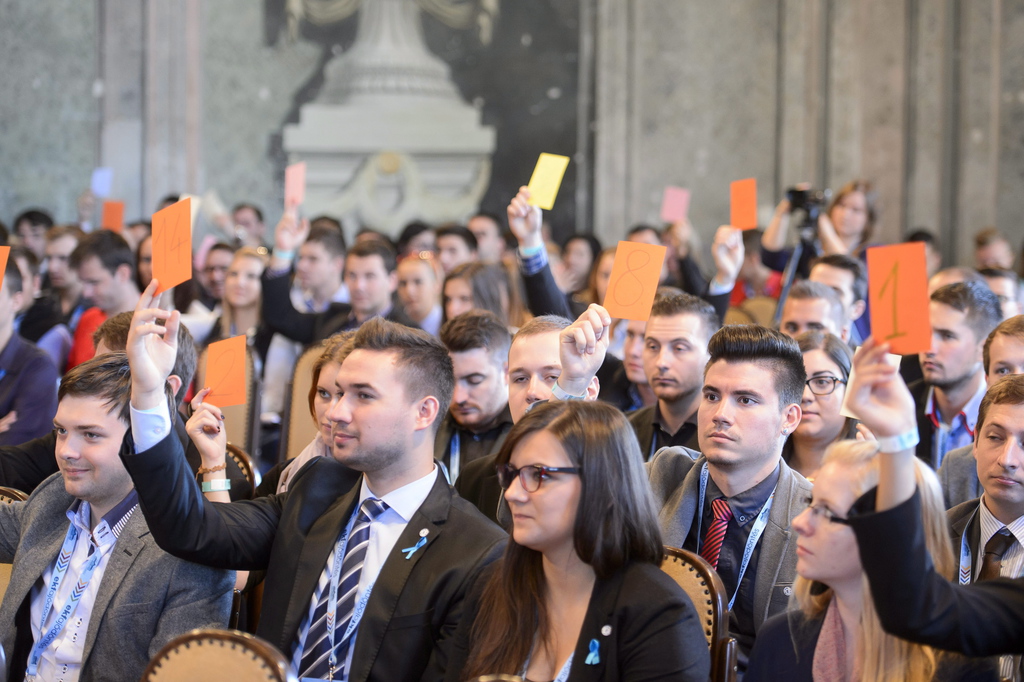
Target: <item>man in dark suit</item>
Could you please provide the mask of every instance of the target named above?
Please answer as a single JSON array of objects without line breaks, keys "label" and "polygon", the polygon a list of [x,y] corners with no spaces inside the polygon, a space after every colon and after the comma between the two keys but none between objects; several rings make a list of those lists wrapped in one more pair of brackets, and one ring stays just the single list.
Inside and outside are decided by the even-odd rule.
[{"label": "man in dark suit", "polygon": [[409,326],[417,326],[392,299],[397,288],[396,257],[394,250],[381,240],[368,240],[356,243],[345,256],[344,282],[349,291],[349,303],[331,302],[322,312],[306,313],[296,310],[291,300],[291,272],[297,249],[305,242],[310,230],[308,219],[298,220],[293,209],[285,213],[275,231],[275,243],[270,263],[262,278],[262,318],[275,332],[305,345],[320,341],[337,332],[354,329],[367,320],[377,316]]},{"label": "man in dark suit", "polygon": [[782,447],[801,419],[801,403],[806,377],[802,355],[795,341],[779,332],[758,325],[726,326],[711,338],[698,417],[698,437],[703,455],[679,447],[659,451],[648,465],[665,544],[700,553],[718,571],[730,597],[730,633],[738,639],[741,670],[764,620],[787,609],[796,569],[796,542],[790,530],[792,519],[805,508],[812,486],[781,459]]},{"label": "man in dark suit", "polygon": [[222,506],[206,502],[181,460],[179,441],[171,435],[160,397],[173,360],[178,314],[171,314],[165,329],[154,322],[166,313],[152,307],[152,286],[137,307],[128,345],[133,377],[132,414],[137,442],[123,454],[155,538],[170,553],[212,566],[267,571],[263,608],[257,633],[285,652],[301,678],[386,681],[442,678],[465,595],[480,569],[495,557],[504,543],[504,534],[469,504],[455,495],[432,458],[436,427],[452,396],[452,363],[442,344],[425,333],[373,317],[361,326],[335,380],[340,397],[327,416],[334,423],[333,458],[316,458],[294,476],[286,494]]},{"label": "man in dark suit", "polygon": [[[913,462],[917,437],[913,398],[897,372],[884,359],[889,346],[868,340],[855,358],[851,382],[847,391],[847,405],[878,438],[880,448],[880,472],[875,512],[850,517],[849,524],[856,534],[861,561],[869,582],[878,617],[885,631],[904,639],[973,656],[1024,653],[1024,578],[996,578],[964,586],[947,580],[937,573],[927,551],[921,519],[921,503],[916,487]],[[991,437],[988,424],[995,425],[986,415],[986,427],[979,437]],[[1021,485],[1012,486],[1006,478],[1005,491],[1020,489]],[[1019,449],[1019,443],[1009,442],[1005,446]]]},{"label": "man in dark suit", "polygon": [[434,458],[444,463],[453,483],[457,482],[462,467],[474,461],[496,455],[512,426],[512,420],[508,405],[508,353],[511,337],[505,325],[493,313],[479,310],[464,313],[446,322],[440,330],[440,338],[447,348],[453,364],[455,384],[451,405],[438,430],[434,446]]}]

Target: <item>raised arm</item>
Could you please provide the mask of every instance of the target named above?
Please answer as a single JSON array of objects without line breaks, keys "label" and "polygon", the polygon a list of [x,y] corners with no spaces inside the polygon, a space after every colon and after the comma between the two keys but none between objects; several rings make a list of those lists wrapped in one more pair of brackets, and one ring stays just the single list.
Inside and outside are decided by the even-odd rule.
[{"label": "raised arm", "polygon": [[538,316],[553,314],[569,318],[573,316],[569,306],[567,297],[558,287],[551,272],[547,257],[546,247],[542,235],[542,213],[541,209],[528,203],[530,195],[528,188],[522,186],[518,193],[511,201],[507,209],[507,213],[510,229],[518,243],[518,253],[528,309],[533,315]]},{"label": "raised arm", "polygon": [[[569,396],[595,400],[600,390],[600,385],[596,375],[604,361],[610,341],[611,316],[602,306],[592,303],[572,325],[561,331],[559,349],[561,373],[554,386]],[[553,392],[556,398],[564,397],[556,390]]]},{"label": "raised arm", "polygon": [[275,229],[274,247],[270,263],[262,278],[262,297],[261,312],[264,323],[275,332],[300,343],[308,344],[313,342],[317,323],[322,313],[304,313],[295,309],[290,298],[291,281],[289,276],[296,252],[309,234],[309,221],[304,219],[299,220],[294,209],[289,209],[282,217]]}]

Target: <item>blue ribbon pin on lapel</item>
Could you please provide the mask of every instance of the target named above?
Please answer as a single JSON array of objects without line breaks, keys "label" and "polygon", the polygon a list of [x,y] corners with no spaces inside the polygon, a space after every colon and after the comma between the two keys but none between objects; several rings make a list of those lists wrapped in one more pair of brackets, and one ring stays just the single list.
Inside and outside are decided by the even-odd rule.
[{"label": "blue ribbon pin on lapel", "polygon": [[590,641],[589,646],[589,653],[585,660],[585,664],[590,665],[596,665],[600,663],[599,650],[599,641],[595,638]]},{"label": "blue ribbon pin on lapel", "polygon": [[411,559],[412,555],[421,548],[427,544],[427,537],[429,530],[425,528],[420,530],[420,538],[414,546],[400,550],[407,555],[405,556],[406,560]]}]

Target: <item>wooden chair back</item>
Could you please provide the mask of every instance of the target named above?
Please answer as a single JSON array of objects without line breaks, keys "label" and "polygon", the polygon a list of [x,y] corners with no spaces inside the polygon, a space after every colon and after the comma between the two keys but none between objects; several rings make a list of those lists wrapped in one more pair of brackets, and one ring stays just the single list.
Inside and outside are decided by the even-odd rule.
[{"label": "wooden chair back", "polygon": [[[246,385],[247,399],[245,404],[220,408],[224,414],[224,425],[227,430],[228,442],[237,446],[247,453],[258,454],[261,404],[260,393],[261,386],[252,350],[246,347]],[[196,374],[196,389],[205,387],[206,369],[208,350],[204,348],[199,355]]]},{"label": "wooden chair back", "polygon": [[142,677],[142,682],[221,682],[225,680],[259,680],[269,682],[297,682],[296,675],[290,671],[288,663],[284,655],[269,643],[250,634],[234,630],[198,629],[177,637],[164,646],[150,662]]},{"label": "wooden chair back", "polygon": [[283,462],[298,456],[317,434],[317,425],[311,417],[308,400],[309,392],[312,386],[312,368],[316,361],[324,351],[323,345],[317,344],[305,350],[296,361],[291,381],[286,394],[286,404],[283,413],[281,436],[281,444],[278,461]]},{"label": "wooden chair back", "polygon": [[729,636],[728,628],[729,622],[728,597],[725,587],[718,575],[706,560],[694,553],[677,548],[665,547],[661,568],[680,585],[690,598],[697,612],[709,645],[712,665],[711,681],[716,682],[735,682],[737,673],[736,641]]},{"label": "wooden chair back", "polygon": [[[244,499],[252,499],[255,495],[256,487],[259,483],[258,478],[258,470],[251,456],[242,449],[229,441],[227,445],[227,456],[231,458],[237,465],[243,474],[248,485]],[[236,486],[241,482],[235,481]],[[225,414],[225,422],[227,417]]]}]

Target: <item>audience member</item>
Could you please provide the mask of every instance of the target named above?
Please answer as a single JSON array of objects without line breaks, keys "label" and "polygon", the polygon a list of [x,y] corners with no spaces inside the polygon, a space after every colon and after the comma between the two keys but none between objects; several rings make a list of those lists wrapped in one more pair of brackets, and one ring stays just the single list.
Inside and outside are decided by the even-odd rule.
[{"label": "audience member", "polygon": [[[314,458],[291,479],[287,494],[220,506],[202,499],[189,471],[181,465],[180,440],[169,436],[163,385],[174,351],[177,314],[172,312],[164,329],[152,323],[165,312],[149,307],[154,301],[147,291],[136,311],[128,346],[132,369],[132,421],[154,423],[136,430],[135,453],[125,457],[156,541],[169,552],[210,565],[268,571],[258,635],[284,651],[301,678],[348,679],[350,669],[371,680],[440,679],[451,652],[451,636],[462,612],[463,600],[475,576],[498,552],[504,535],[451,490],[432,458],[432,448],[437,425],[450,399],[453,381],[451,363],[442,345],[424,332],[375,318],[361,326],[336,378],[339,400],[328,412],[333,434],[333,458]],[[229,524],[246,526],[246,533],[231,533]]]},{"label": "audience member", "polygon": [[1024,653],[1024,579],[997,578],[962,587],[937,572],[928,550],[921,521],[922,496],[918,493],[914,475],[914,447],[918,437],[914,415],[914,401],[908,389],[885,358],[890,346],[868,339],[855,358],[853,377],[848,390],[848,405],[879,439],[880,461],[876,503],[862,497],[856,504],[872,506],[878,511],[848,518],[857,538],[858,548],[876,611],[884,631],[904,639],[973,656]]},{"label": "audience member", "polygon": [[[569,283],[567,293],[574,294],[586,289],[592,268],[602,251],[601,243],[592,234],[572,234],[562,245],[561,254],[566,277]],[[595,301],[600,304],[604,301]]]},{"label": "audience member", "polygon": [[199,276],[201,286],[200,301],[211,313],[219,313],[221,304],[224,294],[227,272],[233,259],[235,249],[227,244],[219,242],[212,245],[207,254]]},{"label": "audience member", "polygon": [[502,231],[501,221],[497,216],[485,212],[481,212],[471,217],[467,223],[467,229],[472,233],[476,240],[478,257],[483,263],[501,263],[505,254],[505,241]]},{"label": "audience member", "polygon": [[534,680],[586,678],[575,670],[601,663],[601,677],[618,680],[653,679],[704,681],[709,677],[710,662],[701,623],[688,596],[659,567],[663,549],[654,505],[646,482],[638,448],[624,417],[611,406],[570,401],[539,406],[514,427],[498,458],[499,473],[513,520],[511,535],[502,558],[485,571],[463,617],[446,681],[459,682],[492,673],[516,674]]},{"label": "audience member", "polygon": [[138,246],[144,238],[152,233],[152,223],[146,220],[139,219],[127,224],[122,232],[122,235],[133,251],[137,251]]},{"label": "audience member", "polygon": [[[613,378],[613,382],[624,384],[630,396],[630,403],[629,408],[622,411],[629,413],[641,408],[655,405],[658,399],[647,380],[644,364],[646,321],[628,320],[630,321],[618,321],[625,330],[625,340],[623,346],[623,362],[621,373],[624,377],[625,381],[617,373]],[[613,330],[617,320],[612,319]],[[610,344],[608,353],[612,353]]]},{"label": "audience member", "polygon": [[[61,383],[58,408],[53,421],[60,472],[44,480],[27,502],[0,505],[0,560],[14,564],[0,614],[0,631],[11,679],[139,679],[152,657],[173,638],[197,628],[226,626],[232,602],[232,576],[225,571],[202,567],[170,556],[159,549],[150,534],[131,481],[119,457],[129,418],[131,382],[126,355],[118,352],[87,361],[68,372]],[[168,395],[160,392],[166,410]]]},{"label": "audience member", "polygon": [[984,279],[977,270],[967,267],[958,266],[943,269],[933,275],[928,282],[928,290],[929,296],[939,289],[950,284],[961,283],[974,282],[987,284]]},{"label": "audience member", "polygon": [[831,286],[840,297],[843,305],[845,318],[851,324],[850,345],[855,346],[870,335],[870,315],[868,311],[868,285],[865,265],[858,259],[842,254],[832,254],[815,259],[811,264],[809,280]]},{"label": "audience member", "polygon": [[455,383],[451,404],[438,429],[434,447],[434,458],[444,463],[451,482],[456,483],[463,466],[479,459],[496,455],[512,426],[512,419],[509,410],[508,360],[511,337],[505,324],[492,313],[474,309],[449,320],[441,328],[440,339],[445,345],[453,364]]},{"label": "audience member", "polygon": [[236,238],[240,246],[260,247],[264,246],[265,236],[265,229],[263,213],[258,207],[250,203],[239,203],[232,210],[232,217]]},{"label": "audience member", "polygon": [[987,336],[1001,321],[998,299],[983,283],[970,282],[944,286],[931,294],[929,311],[932,330],[932,349],[918,354],[924,379],[909,385],[915,401],[920,441],[917,447],[917,456],[937,470],[947,452],[971,443],[974,436],[978,409],[986,389],[983,367],[983,350]]},{"label": "audience member", "polygon": [[979,270],[991,268],[1005,270],[1012,270],[1014,263],[1014,251],[1007,237],[995,227],[989,227],[981,230],[974,236],[974,267]]},{"label": "audience member", "polygon": [[403,258],[409,255],[426,251],[436,256],[436,235],[430,226],[420,221],[414,221],[404,227],[397,241],[396,249],[399,257]]},{"label": "audience member", "polygon": [[[983,346],[983,367],[989,392],[1003,378],[1024,373],[1024,316],[1017,316],[1001,322],[988,336]],[[951,508],[969,500],[977,499],[983,492],[978,476],[977,462],[974,453],[976,438],[969,444],[948,452],[939,469],[939,476],[947,509]]]},{"label": "audience member", "polygon": [[[929,682],[936,680],[997,680],[990,662],[976,662],[918,645],[911,645],[881,631],[858,554],[856,540],[847,520],[856,510],[855,501],[866,491],[874,488],[879,476],[878,442],[841,441],[828,447],[807,508],[793,520],[798,553],[793,596],[798,609],[774,616],[761,628],[744,681],[749,682],[784,679],[796,682],[868,680],[880,682]],[[935,475],[921,462],[917,462],[915,473],[925,503],[921,520],[925,530],[924,539],[941,573],[949,575],[955,570]]]},{"label": "audience member", "polygon": [[842,300],[832,287],[818,282],[803,280],[793,284],[784,302],[780,322],[780,331],[793,338],[807,331],[821,331],[830,333],[840,338],[845,342],[849,339],[850,323],[845,314]]},{"label": "audience member", "polygon": [[942,255],[939,241],[935,235],[929,230],[922,228],[917,228],[906,237],[906,242],[921,242],[925,244],[926,262],[926,271],[929,278],[941,269],[942,265]]},{"label": "audience member", "polygon": [[94,353],[92,335],[105,319],[133,309],[140,294],[135,278],[134,265],[134,255],[127,243],[120,235],[108,230],[99,230],[85,236],[71,254],[69,264],[76,272],[85,298],[92,301],[93,306],[83,313],[77,326],[67,364],[69,369],[92,357]]},{"label": "audience member", "polygon": [[45,259],[45,266],[51,292],[58,299],[63,321],[73,333],[76,328],[80,317],[89,306],[82,292],[82,287],[75,268],[70,266],[70,257],[81,239],[85,236],[77,226],[55,226],[46,232]]},{"label": "audience member", "polygon": [[398,298],[407,316],[419,327],[433,336],[438,336],[444,316],[444,311],[441,304],[441,290],[440,267],[430,251],[417,251],[409,254],[398,263],[397,270],[398,285],[397,290]]},{"label": "audience member", "polygon": [[468,228],[458,225],[449,225],[435,229],[437,244],[437,256],[445,275],[451,274],[456,267],[467,263],[479,261],[477,239]]},{"label": "audience member", "polygon": [[368,227],[363,227],[356,232],[355,240],[355,244],[367,242],[378,242],[388,247],[395,252],[395,246],[390,237],[379,231]]},{"label": "audience member", "polygon": [[59,373],[49,355],[28,342],[16,332],[14,322],[24,296],[22,274],[12,257],[7,263],[0,292],[0,446],[14,445],[43,436],[51,431],[53,416],[57,408],[57,388]]},{"label": "audience member", "polygon": [[139,243],[135,252],[135,268],[136,282],[140,291],[144,290],[152,279],[153,275],[153,238],[151,234],[144,237]]},{"label": "audience member", "polygon": [[703,455],[694,462],[693,454],[682,448],[661,449],[651,461],[649,471],[665,544],[700,553],[720,575],[727,591],[730,610],[729,633],[738,640],[740,670],[744,669],[757,634],[766,618],[786,610],[796,565],[795,540],[788,531],[792,520],[804,507],[812,486],[781,459],[784,442],[800,422],[802,392],[807,378],[797,342],[776,331],[753,325],[723,327],[708,343],[710,358],[704,374],[703,400],[698,411],[698,437]]},{"label": "audience member", "polygon": [[767,297],[777,299],[781,291],[782,279],[782,273],[771,269],[764,265],[761,254],[761,241],[763,230],[756,229],[743,231],[742,236],[744,251],[744,257],[738,275],[736,284],[730,296],[730,306],[741,306],[748,298],[759,297]]},{"label": "audience member", "polygon": [[296,310],[309,313],[317,313],[325,311],[331,303],[349,303],[349,293],[343,281],[343,274],[346,252],[345,242],[340,230],[327,226],[311,227],[305,242],[299,247],[295,275],[295,281],[291,293],[292,304]]},{"label": "audience member", "polygon": [[656,295],[643,337],[642,363],[647,383],[657,398],[655,405],[639,409],[628,418],[636,434],[644,461],[650,459],[658,449],[671,446],[684,446],[693,450],[698,449],[697,409],[702,400],[703,372],[708,360],[708,341],[721,325],[713,308],[705,301],[689,294]]},{"label": "audience member", "polygon": [[54,226],[54,220],[47,212],[37,209],[31,209],[21,213],[14,219],[13,226],[15,235],[21,240],[21,244],[33,252],[40,261],[44,260],[45,254],[46,232]]},{"label": "audience member", "polygon": [[17,264],[22,280],[22,302],[16,314],[14,322],[14,331],[25,340],[30,342],[47,354],[59,372],[64,368],[72,340],[72,334],[63,321],[59,302],[54,295],[41,293],[40,265],[34,254],[23,246],[11,247],[9,258]]},{"label": "audience member", "polygon": [[783,458],[789,466],[812,482],[826,448],[836,441],[855,438],[857,434],[856,420],[842,415],[841,409],[852,362],[852,354],[848,345],[834,335],[821,332],[806,332],[795,337],[802,353],[807,380],[803,389],[801,421],[783,447]]},{"label": "audience member", "polygon": [[[445,320],[451,319],[472,309],[482,309],[493,313],[507,325],[515,327],[519,326],[516,322],[521,322],[521,313],[514,316],[511,307],[511,292],[506,271],[500,264],[488,264],[476,262],[462,264],[451,270],[445,279],[443,289]],[[513,321],[513,317],[520,318]]]},{"label": "audience member", "polygon": [[979,274],[984,278],[991,291],[998,297],[1004,321],[1021,313],[1019,301],[1020,289],[1020,280],[1017,274],[1013,270],[993,268],[984,268],[979,270]]}]

